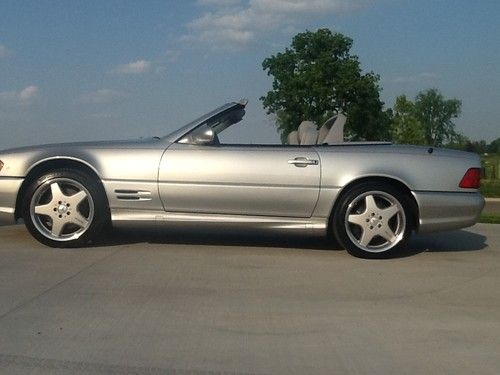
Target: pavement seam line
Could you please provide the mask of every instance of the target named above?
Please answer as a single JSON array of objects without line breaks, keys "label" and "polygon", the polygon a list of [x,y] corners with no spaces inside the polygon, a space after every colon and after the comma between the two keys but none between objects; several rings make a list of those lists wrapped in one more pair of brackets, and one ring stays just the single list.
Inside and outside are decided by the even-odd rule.
[{"label": "pavement seam line", "polygon": [[125,249],[118,249],[99,259],[85,267],[81,269],[72,275],[69,276],[60,281],[46,289],[40,293],[17,305],[12,308],[4,313],[0,315],[0,320],[3,320],[5,317],[19,309],[20,309],[34,301],[40,297],[48,293],[64,283],[74,278],[83,272],[91,268],[105,260],[111,257],[117,253],[122,251]]}]

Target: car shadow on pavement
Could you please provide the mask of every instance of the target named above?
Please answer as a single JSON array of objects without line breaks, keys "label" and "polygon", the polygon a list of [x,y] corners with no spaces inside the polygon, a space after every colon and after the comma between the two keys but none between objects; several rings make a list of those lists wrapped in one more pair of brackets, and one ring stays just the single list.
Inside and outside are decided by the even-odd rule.
[{"label": "car shadow on pavement", "polygon": [[[160,232],[156,231],[141,230],[135,231],[113,230],[104,240],[94,246],[117,246],[127,244],[144,243],[219,246],[227,247],[232,246],[282,248],[312,250],[343,251],[342,247],[334,240],[330,238],[301,236],[285,234],[252,234],[225,232],[215,234],[209,232],[175,231],[168,230]],[[486,236],[465,230],[452,231],[421,235],[415,233],[411,238],[406,248],[395,257],[402,258],[416,255],[425,252],[457,252],[478,251],[487,247]]]},{"label": "car shadow on pavement", "polygon": [[219,233],[184,231],[176,231],[168,230],[160,232],[144,230],[132,231],[119,230],[115,229],[106,235],[105,239],[94,246],[114,246],[137,243],[166,244],[195,245],[220,246],[268,247],[279,248],[320,250],[344,250],[335,240],[321,237],[313,237],[284,234],[252,234],[224,232]]},{"label": "car shadow on pavement", "polygon": [[487,246],[486,241],[487,237],[483,235],[472,232],[466,230],[459,230],[427,234],[414,234],[411,238],[405,250],[400,255],[400,257],[412,256],[424,252],[462,252],[477,251],[485,249]]}]

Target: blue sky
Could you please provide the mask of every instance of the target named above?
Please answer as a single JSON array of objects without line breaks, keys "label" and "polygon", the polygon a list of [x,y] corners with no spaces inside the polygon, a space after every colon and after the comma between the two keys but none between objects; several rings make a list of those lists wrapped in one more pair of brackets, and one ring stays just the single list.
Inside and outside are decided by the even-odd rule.
[{"label": "blue sky", "polygon": [[125,1],[40,1],[1,0],[0,5],[0,149],[32,144],[99,139],[117,139],[166,134],[201,114],[221,104],[245,97],[250,100],[245,123],[229,135],[239,141],[258,142],[277,142],[278,138],[271,119],[265,115],[259,98],[271,88],[271,80],[261,68],[262,59],[285,49],[297,32],[325,27],[344,33],[354,39],[353,53],[359,56],[364,70],[380,73],[383,99],[387,106],[392,106],[396,96],[404,93],[412,97],[420,90],[436,87],[446,96],[463,100],[462,115],[456,121],[457,129],[472,139],[492,140],[500,136],[500,2],[493,0],[464,1],[456,0],[271,0]]}]

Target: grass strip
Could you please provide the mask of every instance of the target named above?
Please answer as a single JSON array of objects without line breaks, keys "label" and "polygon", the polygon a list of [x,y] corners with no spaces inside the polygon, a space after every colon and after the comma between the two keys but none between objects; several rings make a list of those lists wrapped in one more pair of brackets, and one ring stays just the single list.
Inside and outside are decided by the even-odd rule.
[{"label": "grass strip", "polygon": [[500,224],[500,214],[481,214],[481,216],[479,222],[482,223],[496,224]]},{"label": "grass strip", "polygon": [[481,180],[481,190],[480,188],[481,193],[484,197],[495,198],[500,198],[500,180],[496,179],[498,180]]}]

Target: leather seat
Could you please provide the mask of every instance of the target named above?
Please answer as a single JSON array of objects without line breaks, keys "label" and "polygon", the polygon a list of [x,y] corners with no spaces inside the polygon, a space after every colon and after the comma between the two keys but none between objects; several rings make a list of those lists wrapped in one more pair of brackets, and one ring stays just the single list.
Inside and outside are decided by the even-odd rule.
[{"label": "leather seat", "polygon": [[317,127],[315,123],[311,121],[303,121],[298,128],[298,139],[300,145],[315,145],[317,141],[318,137],[318,132]]},{"label": "leather seat", "polygon": [[297,131],[293,131],[288,134],[287,141],[288,145],[313,145],[342,143],[344,140],[343,132],[347,117],[341,113],[328,119],[318,130],[316,124],[312,121],[303,121],[299,126]]},{"label": "leather seat", "polygon": [[297,131],[293,131],[289,133],[287,139],[287,144],[292,145],[299,145],[298,134],[298,132]]},{"label": "leather seat", "polygon": [[322,144],[325,143],[329,144],[342,143],[344,140],[343,131],[344,133],[344,126],[348,117],[340,113],[337,115],[332,117],[325,122],[321,128],[319,133],[324,137],[322,138],[318,137],[318,144]]}]

